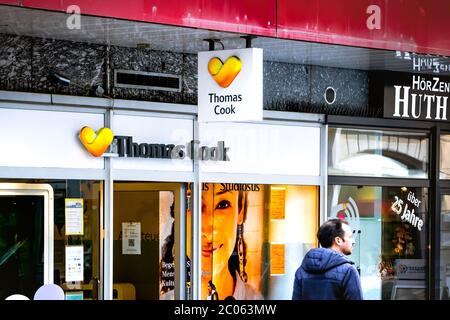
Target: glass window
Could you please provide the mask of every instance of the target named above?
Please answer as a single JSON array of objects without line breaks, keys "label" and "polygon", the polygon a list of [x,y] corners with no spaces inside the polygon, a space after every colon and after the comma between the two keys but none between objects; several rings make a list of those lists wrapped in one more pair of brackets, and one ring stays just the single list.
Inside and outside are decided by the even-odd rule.
[{"label": "glass window", "polygon": [[441,135],[440,142],[440,179],[450,179],[450,134],[444,134],[446,135]]},{"label": "glass window", "polygon": [[6,195],[0,193],[0,301],[13,294],[22,294],[32,299],[36,290],[44,283],[44,241],[43,237],[44,225],[44,200],[42,196]]},{"label": "glass window", "polygon": [[[98,292],[100,285],[100,217],[103,188],[103,183],[99,181],[71,180],[65,181],[52,181],[48,182],[54,187],[54,222],[55,226],[54,235],[54,255],[55,283],[61,285],[66,294],[66,299],[79,299],[83,300],[98,299]],[[82,250],[78,252],[82,255],[83,263],[82,275],[75,272],[72,274],[66,274],[70,271],[69,258],[70,250],[78,249]],[[80,209],[82,224],[81,226],[76,220],[76,214],[69,215],[71,204],[65,201],[66,199],[82,205]],[[72,222],[69,230],[68,221]],[[76,212],[76,208],[72,213]]]},{"label": "glass window", "polygon": [[[100,217],[103,188],[102,182],[98,181],[76,180],[17,180],[13,182],[48,184],[53,188],[54,200],[54,247],[53,255],[54,271],[54,283],[61,286],[65,291],[67,299],[97,299],[100,275]],[[44,232],[44,203],[42,199],[33,196],[17,197],[0,197],[0,283],[7,284],[0,286],[0,300],[5,292],[12,288],[32,299],[37,288],[43,284],[44,260],[43,256]],[[68,253],[71,249],[75,249],[71,258],[83,260],[81,266],[75,271],[70,268]],[[72,214],[67,214],[69,207],[66,200],[71,198],[73,203],[80,204],[72,207]],[[72,221],[70,227],[66,226],[68,221]]]},{"label": "glass window", "polygon": [[354,129],[342,128],[330,128],[328,137],[329,145],[329,156],[328,171],[330,175],[372,176],[383,177],[393,177],[428,178],[428,143],[429,139],[425,133],[414,133],[390,131]]},{"label": "glass window", "polygon": [[441,237],[440,251],[441,255],[440,266],[440,289],[440,298],[443,300],[449,300],[450,276],[450,194],[446,194],[441,197]]},{"label": "glass window", "polygon": [[428,230],[426,224],[428,213],[427,203],[428,195],[428,188],[330,185],[328,202],[329,218],[336,217],[347,220],[355,233],[356,243],[350,259],[355,262],[360,272],[364,299],[384,300],[393,299],[425,299],[426,277],[427,268],[426,255],[428,244],[427,236]]},{"label": "glass window", "polygon": [[291,299],[294,275],[308,249],[316,245],[316,236],[318,220],[318,186],[212,183],[205,183],[202,187],[202,238],[201,251],[201,299],[232,299],[241,300],[264,299]]}]

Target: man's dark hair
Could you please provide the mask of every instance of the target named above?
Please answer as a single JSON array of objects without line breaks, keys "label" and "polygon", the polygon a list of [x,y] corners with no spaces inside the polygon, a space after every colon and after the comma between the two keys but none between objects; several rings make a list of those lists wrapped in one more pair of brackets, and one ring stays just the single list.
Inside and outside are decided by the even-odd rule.
[{"label": "man's dark hair", "polygon": [[338,237],[343,238],[345,233],[342,227],[343,224],[349,224],[345,221],[340,219],[334,218],[336,219],[331,219],[322,224],[319,229],[317,235],[318,240],[321,246],[325,248],[330,248],[332,245],[335,238]]}]

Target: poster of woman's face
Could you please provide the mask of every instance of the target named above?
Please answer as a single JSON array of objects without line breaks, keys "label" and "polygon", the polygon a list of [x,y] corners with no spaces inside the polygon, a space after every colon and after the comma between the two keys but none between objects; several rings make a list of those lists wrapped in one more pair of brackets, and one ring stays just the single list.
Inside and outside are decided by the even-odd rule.
[{"label": "poster of woman's face", "polygon": [[[292,280],[299,263],[308,250],[316,245],[316,239],[318,216],[318,187],[314,186],[255,184],[203,183],[201,190],[201,248],[200,254],[201,264],[201,299],[213,299],[212,290],[217,294],[216,298],[220,300],[285,299],[291,299]],[[188,205],[187,216],[187,225],[191,227],[191,209]],[[192,253],[190,241],[187,241],[188,263]],[[191,239],[191,228],[187,228],[187,239]],[[191,194],[189,189],[189,199]]]},{"label": "poster of woman's face", "polygon": [[[262,222],[263,196],[262,187],[258,185],[234,184],[214,184],[203,184],[202,191],[202,226],[201,230],[202,238],[201,250],[202,260],[202,297],[206,299],[208,281],[213,281],[220,299],[228,297],[240,298],[237,291],[241,292],[247,292],[250,285],[255,292],[255,285],[260,288],[260,261],[262,246]],[[248,268],[253,265],[253,269]]]}]

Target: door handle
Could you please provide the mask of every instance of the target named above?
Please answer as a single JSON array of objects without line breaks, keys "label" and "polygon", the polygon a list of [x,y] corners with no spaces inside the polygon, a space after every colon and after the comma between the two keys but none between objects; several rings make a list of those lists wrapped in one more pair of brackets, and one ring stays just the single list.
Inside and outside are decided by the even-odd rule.
[{"label": "door handle", "polygon": [[93,277],[90,282],[92,286],[92,299],[94,300],[98,300],[98,291],[100,283],[100,281],[97,277]]}]

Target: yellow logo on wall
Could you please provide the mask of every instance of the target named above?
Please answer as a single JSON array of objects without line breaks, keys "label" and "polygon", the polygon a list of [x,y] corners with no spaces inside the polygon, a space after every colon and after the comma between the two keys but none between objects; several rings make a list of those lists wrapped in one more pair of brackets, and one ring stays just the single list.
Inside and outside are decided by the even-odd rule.
[{"label": "yellow logo on wall", "polygon": [[223,88],[227,88],[233,81],[242,69],[242,64],[240,59],[235,56],[231,56],[223,63],[221,59],[217,57],[213,57],[208,63],[208,70],[211,75],[216,82]]},{"label": "yellow logo on wall", "polygon": [[112,130],[108,128],[102,128],[95,132],[91,127],[85,126],[80,130],[79,137],[80,140],[85,147],[92,155],[96,157],[100,157],[107,149],[113,141],[114,137]]}]

